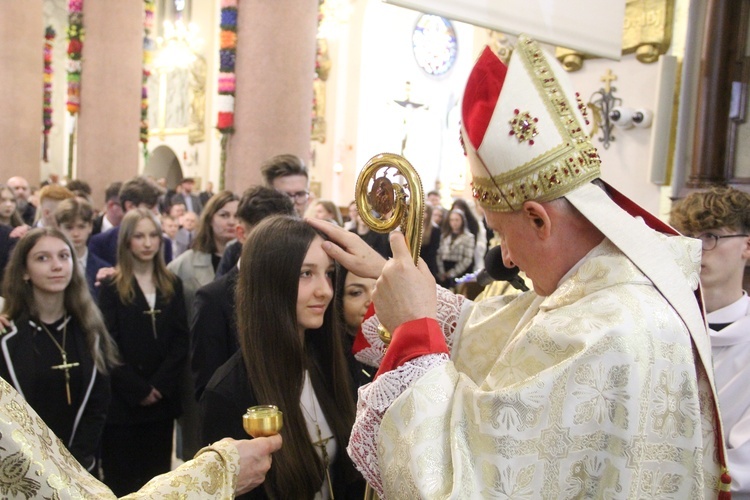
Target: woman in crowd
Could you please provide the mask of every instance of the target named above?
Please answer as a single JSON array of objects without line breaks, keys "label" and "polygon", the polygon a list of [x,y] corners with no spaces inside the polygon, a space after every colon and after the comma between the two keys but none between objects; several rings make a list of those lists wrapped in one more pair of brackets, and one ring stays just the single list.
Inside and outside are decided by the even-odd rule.
[{"label": "woman in crowd", "polygon": [[39,228],[29,232],[18,242],[7,268],[3,285],[4,306],[3,316],[13,321],[0,338],[2,353],[0,361],[0,376],[11,383],[62,440],[82,466],[91,472],[94,468],[110,400],[110,384],[108,375],[117,362],[116,349],[99,311],[91,298],[71,244],[61,232],[53,228]]},{"label": "woman in crowd", "polygon": [[311,211],[311,216],[323,220],[327,220],[336,224],[342,228],[344,224],[340,209],[338,207],[335,203],[329,200],[318,200],[315,204]]},{"label": "woman in crowd", "polygon": [[239,200],[231,191],[222,191],[212,197],[202,211],[200,217],[195,237],[191,248],[169,263],[168,269],[180,278],[183,284],[184,299],[189,312],[192,306],[196,290],[214,280],[216,269],[228,243],[236,237],[236,231],[237,221],[236,216]]},{"label": "woman in crowd", "polygon": [[15,227],[25,225],[17,209],[17,204],[15,195],[11,189],[6,185],[0,184],[0,224]]},{"label": "woman in crowd", "polygon": [[478,271],[484,267],[484,259],[487,249],[487,239],[485,226],[483,220],[476,216],[473,209],[465,199],[461,198],[456,198],[451,206],[451,210],[457,209],[462,211],[465,217],[466,228],[474,237],[475,244],[474,251],[474,258],[472,266],[466,272]]},{"label": "woman in crowd", "polygon": [[474,236],[467,230],[466,219],[462,210],[454,209],[448,213],[448,226],[443,231],[438,252],[438,280],[440,285],[448,288],[455,285],[455,279],[471,271],[474,255],[475,243]]},{"label": "woman in crowd", "polygon": [[254,228],[243,249],[237,292],[238,331],[240,350],[213,375],[201,398],[202,432],[204,444],[224,436],[243,438],[242,416],[248,407],[260,404],[275,404],[284,412],[283,448],[274,454],[273,463],[263,487],[253,491],[249,498],[292,498],[296,499],[329,498],[362,498],[364,483],[354,468],[345,450],[354,419],[353,391],[343,347],[338,317],[332,305],[334,264],[322,248],[323,236],[302,220],[286,216],[276,216],[265,220]]},{"label": "woman in crowd", "polygon": [[127,213],[121,222],[118,243],[118,265],[113,277],[103,282],[99,297],[99,304],[110,332],[119,348],[123,364],[112,371],[112,399],[103,438],[102,458],[105,483],[119,496],[138,489],[152,477],[170,470],[172,445],[173,421],[180,413],[179,383],[185,367],[188,345],[188,332],[181,280],[165,268],[162,252],[162,232],[154,213],[145,209],[134,209]]},{"label": "woman in crowd", "polygon": [[343,340],[344,350],[352,377],[357,387],[370,382],[375,371],[372,367],[362,364],[353,357],[352,350],[355,336],[371,303],[376,280],[355,275],[342,266],[336,265],[336,284],[335,288],[336,306],[341,321],[343,325]]}]

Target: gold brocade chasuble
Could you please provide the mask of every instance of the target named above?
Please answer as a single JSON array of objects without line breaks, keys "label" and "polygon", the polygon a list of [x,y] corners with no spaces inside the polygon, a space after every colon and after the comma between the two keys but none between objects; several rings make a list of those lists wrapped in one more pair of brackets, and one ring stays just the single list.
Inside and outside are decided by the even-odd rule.
[{"label": "gold brocade chasuble", "polygon": [[[24,399],[8,382],[0,377],[0,498],[116,499],[115,495],[82,467]],[[199,451],[195,458],[172,471],[154,478],[138,491],[128,495],[123,499],[167,499],[196,500],[233,498],[239,469],[239,455],[235,446],[230,442],[221,441]]]},{"label": "gold brocade chasuble", "polygon": [[[715,446],[716,418],[709,381],[699,362],[684,323],[647,278],[607,239],[570,271],[553,294],[542,298],[531,291],[517,298],[492,297],[473,305],[454,344],[450,362],[430,370],[399,396],[384,414],[378,437],[378,459],[386,498],[637,498],[717,498],[720,471]],[[686,243],[685,238],[675,237],[667,240],[682,272],[696,286],[700,252]]]}]

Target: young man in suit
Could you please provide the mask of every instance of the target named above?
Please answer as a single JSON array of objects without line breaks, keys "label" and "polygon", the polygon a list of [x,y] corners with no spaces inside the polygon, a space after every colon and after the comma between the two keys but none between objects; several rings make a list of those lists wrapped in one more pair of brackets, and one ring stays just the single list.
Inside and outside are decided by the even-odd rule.
[{"label": "young man in suit", "polygon": [[119,226],[121,220],[124,214],[119,198],[119,192],[122,186],[122,182],[117,181],[110,184],[105,191],[105,208],[103,213],[94,218],[91,236],[104,232],[114,227]]},{"label": "young man in suit", "polygon": [[171,204],[181,203],[185,205],[187,211],[193,212],[199,215],[202,211],[203,205],[198,195],[194,194],[193,190],[195,182],[193,178],[187,177],[181,181],[182,192],[174,195],[171,199]]}]

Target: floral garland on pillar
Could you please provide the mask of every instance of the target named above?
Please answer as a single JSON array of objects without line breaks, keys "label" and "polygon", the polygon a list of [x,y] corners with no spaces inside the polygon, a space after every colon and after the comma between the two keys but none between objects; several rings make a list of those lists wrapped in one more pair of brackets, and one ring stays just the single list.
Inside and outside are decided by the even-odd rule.
[{"label": "floral garland on pillar", "polygon": [[43,55],[44,64],[43,87],[43,139],[42,158],[44,162],[48,162],[48,144],[50,131],[53,125],[52,118],[52,94],[53,72],[52,64],[53,54],[53,44],[56,33],[52,26],[47,26],[45,30],[45,39]]},{"label": "floral garland on pillar", "polygon": [[148,82],[151,72],[154,50],[154,41],[152,35],[154,23],[154,17],[155,5],[154,0],[144,0],[143,39],[142,91],[141,104],[140,141],[143,146],[143,150],[144,162],[148,160],[149,125],[148,118],[149,105],[148,94]]},{"label": "floral garland on pillar", "polygon": [[217,128],[222,135],[221,140],[221,152],[219,189],[224,189],[225,168],[229,137],[234,131],[234,105],[236,85],[235,66],[236,59],[238,0],[222,0],[221,5],[220,36],[218,91],[219,96],[217,102],[218,113],[217,120]]},{"label": "floral garland on pillar", "polygon": [[67,52],[68,56],[67,77],[68,88],[67,109],[71,115],[77,114],[80,109],[81,69],[81,60],[84,36],[83,17],[83,0],[69,0],[68,5],[68,12],[69,22],[67,30],[68,44]]},{"label": "floral garland on pillar", "polygon": [[[81,60],[85,30],[83,26],[83,0],[68,0],[68,26],[67,31],[68,45],[67,52],[68,56],[67,67],[67,109],[71,116],[75,117],[80,110],[81,100],[80,102],[82,64]],[[68,139],[68,159],[67,174],[68,178],[73,178],[73,164],[75,140],[75,126],[74,124]]]}]

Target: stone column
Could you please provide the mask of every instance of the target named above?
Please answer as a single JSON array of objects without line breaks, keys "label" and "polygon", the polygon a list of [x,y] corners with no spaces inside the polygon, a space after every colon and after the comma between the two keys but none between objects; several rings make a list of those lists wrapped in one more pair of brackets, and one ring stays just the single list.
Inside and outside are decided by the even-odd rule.
[{"label": "stone column", "polygon": [[42,9],[42,0],[25,0],[21,2],[16,1],[2,2],[2,12],[0,18],[0,90],[0,150],[2,154],[0,161],[0,183],[4,183],[12,175],[22,175],[33,185],[39,184],[42,135],[43,61],[44,31]]},{"label": "stone column", "polygon": [[95,200],[99,201],[107,185],[112,181],[129,179],[138,174],[140,147],[139,138],[142,64],[143,8],[141,1],[103,0],[93,0],[84,2],[84,25],[86,32],[82,53],[81,104],[77,127],[77,158],[74,176],[86,180],[91,185]]},{"label": "stone column", "polygon": [[276,0],[257,2],[240,2],[238,13],[238,39],[236,67],[235,132],[230,139],[226,164],[225,187],[239,193],[251,185],[263,183],[259,165],[272,155],[286,153],[297,154],[308,164],[310,153],[310,135],[316,43],[318,0]]}]

